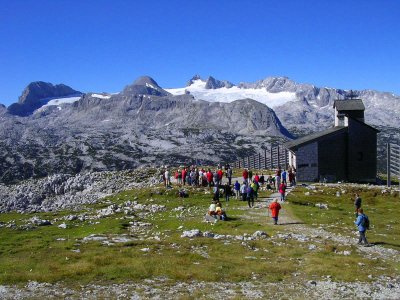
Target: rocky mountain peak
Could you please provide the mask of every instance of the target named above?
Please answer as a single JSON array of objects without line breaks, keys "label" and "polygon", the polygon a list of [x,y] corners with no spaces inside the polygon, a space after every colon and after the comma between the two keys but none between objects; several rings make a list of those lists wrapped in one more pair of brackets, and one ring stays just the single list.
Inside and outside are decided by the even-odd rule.
[{"label": "rocky mountain peak", "polygon": [[151,85],[158,88],[161,88],[153,78],[149,76],[142,76],[138,78],[133,82],[133,85]]},{"label": "rocky mountain peak", "polygon": [[253,88],[257,89],[264,88],[268,91],[271,92],[276,93],[284,91],[296,91],[297,86],[298,84],[287,77],[266,77],[268,78],[251,83],[241,82],[239,85],[240,88]]},{"label": "rocky mountain peak", "polygon": [[193,84],[194,82],[194,81],[198,80],[202,80],[201,79],[200,75],[197,74],[193,76],[186,84],[186,86],[189,86]]},{"label": "rocky mountain peak", "polygon": [[5,113],[7,110],[6,106],[2,104],[0,104],[0,115]]},{"label": "rocky mountain peak", "polygon": [[122,94],[127,95],[135,95],[139,94],[142,95],[163,96],[167,96],[171,94],[169,93],[160,87],[154,79],[148,76],[142,76],[137,79],[130,85],[129,85],[123,90]]},{"label": "rocky mountain peak", "polygon": [[55,85],[41,81],[37,81],[29,84],[24,90],[18,101],[19,104],[31,104],[35,103],[39,100],[46,98],[55,97],[61,97],[70,95],[75,94],[81,93],[66,85],[62,84]]},{"label": "rocky mountain peak", "polygon": [[211,76],[209,76],[206,82],[205,88],[208,89],[216,89],[226,87],[226,88],[230,88],[234,86],[234,84],[228,81],[224,80],[222,81],[218,80]]},{"label": "rocky mountain peak", "polygon": [[64,97],[83,94],[80,92],[75,90],[68,86],[63,84],[53,85],[53,84],[41,81],[37,81],[29,84],[24,90],[19,98],[18,103],[11,104],[8,108],[8,112],[13,115],[26,116],[32,114],[34,110],[36,110],[45,104],[50,98]]}]

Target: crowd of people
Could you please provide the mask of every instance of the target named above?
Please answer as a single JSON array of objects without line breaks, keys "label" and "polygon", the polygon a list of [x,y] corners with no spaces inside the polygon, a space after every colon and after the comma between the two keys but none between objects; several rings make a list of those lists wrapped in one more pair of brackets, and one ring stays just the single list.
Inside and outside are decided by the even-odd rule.
[{"label": "crowd of people", "polygon": [[[257,200],[260,187],[266,185],[267,190],[277,190],[281,195],[281,201],[285,200],[286,187],[288,183],[292,186],[296,184],[295,169],[292,167],[282,171],[281,168],[277,168],[275,174],[266,176],[257,173],[253,176],[252,170],[245,168],[242,174],[243,180],[240,184],[238,179],[232,185],[233,170],[228,164],[222,168],[220,165],[213,171],[209,168],[207,169],[195,166],[178,168],[172,175],[168,169],[160,170],[160,177],[166,187],[171,187],[171,178],[172,176],[177,184],[183,186],[198,186],[209,187],[213,189],[213,201],[219,201],[221,197],[224,197],[226,202],[229,202],[231,197],[235,197],[238,200],[247,201],[249,208],[254,207],[254,201]],[[226,179],[225,183],[222,182],[224,175]]]},{"label": "crowd of people", "polygon": [[[212,171],[211,168],[206,169],[202,167],[193,166],[178,168],[175,172],[171,173],[167,168],[160,170],[160,177],[166,186],[171,186],[171,177],[173,177],[176,183],[180,185],[197,186],[207,186],[211,187],[216,185],[221,186],[224,174],[227,179],[227,185],[232,186],[233,170],[228,163],[226,166],[222,167],[219,165],[216,169]],[[266,184],[267,189],[275,190],[279,190],[281,183],[292,186],[296,185],[296,171],[294,167],[290,167],[287,169],[281,170],[281,168],[277,168],[275,174],[270,174],[266,176],[256,173],[253,178],[252,170],[245,168],[242,174],[244,183],[250,184],[254,181],[260,185]]]},{"label": "crowd of people", "polygon": [[[245,168],[242,173],[242,182],[238,179],[232,184],[233,172],[233,168],[228,164],[223,167],[220,164],[216,169],[206,168],[196,166],[182,167],[177,169],[171,173],[167,168],[160,170],[160,179],[168,189],[172,183],[171,177],[175,183],[182,187],[188,186],[207,187],[212,188],[212,204],[210,205],[208,215],[218,217],[222,220],[226,220],[226,214],[222,209],[220,200],[224,198],[227,204],[233,196],[237,200],[246,201],[249,208],[254,207],[254,202],[257,201],[260,188],[264,186],[269,190],[277,190],[281,195],[281,201],[285,201],[285,197],[287,182],[292,186],[296,184],[295,175],[295,169],[292,167],[282,171],[281,168],[277,168],[274,174],[267,175],[255,173],[250,169]],[[180,190],[179,196],[183,197],[188,195],[181,192],[185,190]]]},{"label": "crowd of people", "polygon": [[[247,201],[248,207],[253,208],[255,200],[257,200],[260,187],[265,186],[267,190],[279,192],[281,202],[286,201],[286,189],[288,185],[292,186],[296,186],[296,170],[293,166],[286,169],[277,168],[273,174],[264,175],[263,173],[260,175],[247,168],[243,169],[242,176],[243,181],[241,183],[237,179],[232,185],[233,170],[228,164],[223,167],[220,164],[213,172],[210,168],[206,169],[202,167],[194,166],[178,168],[172,173],[166,168],[160,170],[160,178],[166,187],[171,187],[171,177],[174,179],[175,183],[181,186],[199,186],[212,188],[213,194],[212,202],[208,211],[208,216],[222,220],[227,220],[226,212],[222,208],[220,199],[224,198],[227,204],[233,196],[237,200]],[[359,244],[368,245],[366,234],[366,230],[369,229],[369,221],[361,206],[362,201],[359,195],[355,193],[355,199],[354,203],[356,218],[355,224],[359,232]],[[276,197],[267,208],[271,211],[271,216],[275,225],[278,223],[278,218],[281,207]],[[182,197],[188,196],[186,194],[182,195],[178,194]],[[224,175],[226,179],[223,184]]]}]

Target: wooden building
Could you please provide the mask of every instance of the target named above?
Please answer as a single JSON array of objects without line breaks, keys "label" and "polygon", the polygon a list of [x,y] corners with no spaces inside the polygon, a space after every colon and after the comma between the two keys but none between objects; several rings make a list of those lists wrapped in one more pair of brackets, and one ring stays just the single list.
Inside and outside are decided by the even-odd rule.
[{"label": "wooden building", "polygon": [[289,151],[289,165],[296,167],[298,181],[312,182],[319,181],[335,182],[339,181],[354,182],[364,182],[373,183],[376,181],[377,163],[377,136],[378,130],[368,125],[364,121],[364,112],[365,108],[361,99],[347,99],[334,101],[335,117],[335,126],[324,131],[308,135],[293,141],[286,143],[285,146]]}]

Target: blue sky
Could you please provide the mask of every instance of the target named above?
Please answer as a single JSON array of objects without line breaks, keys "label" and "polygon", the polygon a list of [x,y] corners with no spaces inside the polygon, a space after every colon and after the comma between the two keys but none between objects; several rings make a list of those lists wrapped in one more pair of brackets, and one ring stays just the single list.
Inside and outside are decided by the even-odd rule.
[{"label": "blue sky", "polygon": [[345,89],[373,89],[400,94],[400,0],[331,0],[283,1],[254,0],[250,1],[228,0],[161,0],[157,1],[87,0],[0,0],[0,103],[8,105],[17,101],[22,91],[30,82],[40,80],[55,84],[63,83],[83,92],[118,92],[141,75],[151,75],[163,88],[182,87],[195,73],[205,77],[210,75],[237,83],[241,81],[252,82],[271,76],[286,76],[298,82]]}]

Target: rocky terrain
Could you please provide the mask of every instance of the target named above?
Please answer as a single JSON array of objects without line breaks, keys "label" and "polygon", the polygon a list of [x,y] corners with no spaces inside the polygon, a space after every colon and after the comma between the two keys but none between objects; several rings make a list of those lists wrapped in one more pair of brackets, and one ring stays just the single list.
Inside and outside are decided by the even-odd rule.
[{"label": "rocky terrain", "polygon": [[[125,170],[146,165],[199,163],[203,164],[232,161],[258,152],[273,143],[280,143],[297,136],[324,129],[333,125],[333,100],[346,98],[350,91],[328,88],[318,88],[312,85],[297,83],[285,77],[271,77],[252,83],[242,83],[235,85],[225,80],[218,80],[210,76],[206,81],[199,76],[192,77],[185,89],[162,89],[153,78],[143,76],[116,94],[98,93],[83,94],[67,86],[40,82],[30,83],[20,97],[18,102],[8,107],[0,106],[0,182],[13,183],[29,178],[38,178],[59,173],[72,174],[87,172]],[[375,126],[380,130],[378,148],[378,164],[381,171],[385,168],[385,143],[399,138],[400,97],[392,94],[366,90],[368,91],[352,91],[352,96],[361,97],[366,107],[366,122]]]},{"label": "rocky terrain", "polygon": [[195,100],[192,95],[172,96],[161,88],[150,77],[140,78],[117,95],[86,94],[72,104],[65,104],[46,106],[25,117],[14,116],[8,113],[0,116],[0,182],[9,183],[33,177],[37,178],[58,173],[76,174],[83,171],[98,171],[131,169],[141,165],[177,164],[201,162],[202,164],[233,160],[236,156],[254,152],[272,141],[281,141],[291,137],[290,133],[283,127],[273,111],[265,105],[250,99],[237,100],[231,103],[213,103]]},{"label": "rocky terrain", "polygon": [[106,196],[131,188],[138,188],[146,186],[151,186],[160,181],[154,169],[137,169],[118,172],[96,172],[74,175],[58,174],[39,179],[31,179],[15,185],[0,185],[0,213],[4,213],[14,211],[21,213],[27,213],[57,211],[63,209],[70,209],[78,211],[82,209],[82,205],[95,203]]},{"label": "rocky terrain", "polygon": [[[31,281],[22,287],[0,285],[0,296],[4,299],[50,298],[81,299],[115,298],[122,299],[151,299],[192,298],[215,299],[215,293],[229,299],[241,298],[246,299],[286,298],[291,299],[397,299],[400,295],[400,277],[368,275],[369,282],[358,281],[344,282],[334,280],[329,272],[321,279],[303,280],[301,272],[292,274],[291,280],[285,280],[278,283],[259,282],[257,273],[247,280],[239,282],[173,281],[167,277],[150,278],[137,282],[114,283],[109,285],[93,284],[83,284],[76,288],[67,287],[60,283],[53,284]],[[357,237],[340,234],[332,234],[327,228],[306,226],[285,212],[285,204],[279,220],[280,224],[290,226],[283,226],[272,237],[262,231],[257,231],[252,234],[236,235],[224,235],[211,232],[213,231],[202,232],[198,229],[186,229],[180,227],[182,239],[200,239],[205,238],[217,240],[228,246],[232,243],[240,243],[249,249],[245,260],[258,260],[253,254],[260,251],[268,253],[269,249],[257,249],[250,242],[258,240],[270,240],[276,247],[287,248],[293,242],[311,252],[321,251],[327,243],[335,243],[338,248],[350,249]],[[163,232],[155,234],[150,231],[151,223],[136,222],[134,216],[140,214],[149,220],[153,218],[154,214],[167,209],[164,205],[140,204],[134,201],[127,201],[119,205],[111,204],[107,208],[95,211],[90,214],[78,214],[66,216],[63,220],[95,221],[107,216],[114,215],[122,211],[132,218],[130,225],[134,235],[101,235],[91,234],[76,243],[77,249],[70,250],[79,254],[79,244],[95,241],[100,241],[105,247],[111,247],[117,243],[125,243],[138,238],[142,240],[165,240],[169,234]],[[366,261],[392,261],[398,263],[400,259],[399,251],[375,245],[371,247],[358,247],[354,250],[364,257]],[[255,209],[249,214],[246,207],[241,208],[243,218],[265,217],[265,211],[270,199],[278,195],[273,194],[268,198],[256,203]],[[51,189],[63,187],[67,194],[74,190],[87,190],[80,188],[76,189],[73,187],[88,180],[80,177],[70,178],[64,184],[52,185]],[[200,215],[204,212],[177,206],[171,213],[178,218],[184,218],[190,215]],[[129,187],[141,183],[152,184],[156,177],[148,176],[142,182],[143,172],[139,171],[130,177]],[[116,174],[107,173],[93,186],[102,186],[113,182],[117,192],[119,184]],[[62,220],[43,220],[33,217],[25,227],[34,226],[51,226],[51,222],[58,222]],[[205,257],[210,257],[209,249],[200,246],[191,250]],[[336,251],[331,255],[346,257],[353,255],[352,250]],[[39,183],[38,192],[55,179]],[[305,258],[299,257],[296,259],[300,265]],[[149,248],[140,249],[145,253],[153,250]],[[126,172],[119,174],[127,181]],[[63,223],[58,228],[66,228],[67,224]],[[320,209],[330,208],[321,204]],[[173,245],[179,253],[179,245]],[[93,192],[103,190],[95,187]],[[28,206],[25,211],[33,211]],[[38,183],[31,183],[32,188]],[[382,186],[382,192],[387,192]],[[310,192],[314,191],[311,185]],[[368,186],[359,186],[368,189]],[[96,174],[95,178],[101,178]]]},{"label": "rocky terrain", "polygon": [[[210,76],[206,79],[202,79],[199,75],[195,75],[187,84],[185,91],[194,95],[196,99],[201,99],[213,102],[223,101],[228,102],[238,99],[240,94],[252,93],[254,99],[269,106],[274,110],[284,126],[291,132],[312,132],[333,126],[334,120],[334,115],[333,104],[335,100],[350,97],[362,99],[366,108],[365,113],[367,123],[374,126],[393,127],[398,128],[400,111],[400,96],[391,93],[369,90],[352,91],[334,88],[322,87],[317,87],[311,84],[298,83],[286,77],[269,77],[252,83],[244,82],[240,82],[237,86],[227,81],[223,81],[217,80]],[[173,93],[181,93],[180,89],[167,89]],[[281,96],[278,101],[274,101],[274,96]],[[215,84],[210,84],[210,82],[220,82]]]},{"label": "rocky terrain", "polygon": [[223,295],[227,299],[272,299],[271,295],[278,298],[287,298],[288,294],[295,295],[292,299],[398,299],[399,293],[399,279],[381,277],[373,284],[359,283],[333,282],[328,278],[324,281],[297,282],[287,283],[259,283],[255,280],[237,283],[217,282],[202,282],[194,281],[190,283],[182,282],[171,282],[166,278],[158,278],[146,280],[142,283],[115,284],[108,286],[103,286],[94,284],[81,286],[79,290],[66,288],[59,284],[54,285],[46,283],[30,282],[23,288],[0,286],[0,292],[4,299],[26,299],[34,297],[73,299],[91,299],[106,298],[129,299],[164,299],[192,297],[206,299],[214,299],[209,291],[213,290],[213,294]]}]

